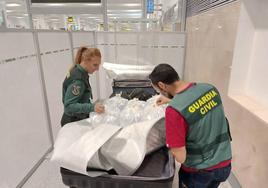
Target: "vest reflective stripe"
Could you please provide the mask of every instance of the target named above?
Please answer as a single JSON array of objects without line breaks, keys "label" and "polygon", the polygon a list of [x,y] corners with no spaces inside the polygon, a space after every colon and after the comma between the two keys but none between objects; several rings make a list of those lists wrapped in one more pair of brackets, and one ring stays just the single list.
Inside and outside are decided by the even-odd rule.
[{"label": "vest reflective stripe", "polygon": [[186,160],[184,164],[185,166],[193,168],[200,169],[208,168],[212,166],[216,165],[223,161],[231,159],[231,152],[230,141],[227,124],[219,92],[217,90],[214,86],[207,84],[196,84],[183,92],[176,95],[171,102],[170,106],[179,112],[183,116],[189,127],[186,139],[186,149],[187,153]]},{"label": "vest reflective stripe", "polygon": [[197,148],[191,147],[187,148],[187,153],[190,155],[204,155],[204,153],[209,152],[209,151],[215,149],[213,148],[217,147],[217,145],[221,143],[229,140],[230,139],[229,134],[230,133],[226,133],[219,135],[213,142],[207,145],[202,148],[198,148],[197,146]]}]

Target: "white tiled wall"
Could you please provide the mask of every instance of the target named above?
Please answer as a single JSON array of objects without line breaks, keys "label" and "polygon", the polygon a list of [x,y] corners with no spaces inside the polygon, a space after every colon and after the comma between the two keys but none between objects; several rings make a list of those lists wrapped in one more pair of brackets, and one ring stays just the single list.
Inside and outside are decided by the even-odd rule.
[{"label": "white tiled wall", "polygon": [[268,67],[267,61],[268,57],[267,51],[268,37],[268,30],[266,26],[262,17],[265,16],[267,11],[263,11],[262,7],[268,8],[268,3],[262,3],[258,1],[253,4],[249,4],[249,1],[243,1],[241,8],[241,14],[239,23],[238,30],[237,38],[235,47],[234,56],[231,74],[231,78],[229,88],[229,95],[235,100],[261,119],[266,122],[268,122],[268,85],[263,83],[266,78],[267,71]]},{"label": "white tiled wall", "polygon": [[238,31],[236,32],[240,33],[237,35],[235,47],[231,74],[229,88],[229,94],[232,95],[240,95],[241,93],[245,93],[246,87],[246,81],[248,76],[248,72],[250,65],[251,54],[253,41],[254,41],[254,33],[255,31],[253,23],[251,21],[250,16],[243,3],[241,5],[241,12],[239,20]]},{"label": "white tiled wall", "polygon": [[253,46],[251,60],[251,64],[249,70],[249,76],[247,81],[248,81],[246,89],[246,93],[247,93],[253,98],[254,98],[262,104],[268,108],[268,84],[263,83],[267,80],[268,66],[268,55],[267,51],[268,47],[268,30],[264,29],[266,30],[257,30],[255,33]]}]

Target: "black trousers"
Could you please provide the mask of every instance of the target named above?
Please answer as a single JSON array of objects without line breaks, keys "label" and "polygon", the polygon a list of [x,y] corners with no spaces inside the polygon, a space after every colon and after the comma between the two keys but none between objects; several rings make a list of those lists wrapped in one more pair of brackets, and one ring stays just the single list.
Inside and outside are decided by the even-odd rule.
[{"label": "black trousers", "polygon": [[89,115],[84,115],[80,117],[74,116],[69,116],[64,113],[61,119],[61,126],[63,127],[65,124],[73,122],[78,121],[85,119],[89,117]]}]

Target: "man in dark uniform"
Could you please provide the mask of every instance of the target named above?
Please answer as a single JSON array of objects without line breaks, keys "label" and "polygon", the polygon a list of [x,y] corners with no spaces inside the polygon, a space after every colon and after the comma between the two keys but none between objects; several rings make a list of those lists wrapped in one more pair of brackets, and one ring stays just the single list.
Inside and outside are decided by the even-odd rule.
[{"label": "man in dark uniform", "polygon": [[225,117],[224,111],[220,95],[218,91],[213,85],[202,83],[188,83],[181,80],[175,70],[169,64],[159,64],[152,72],[149,76],[155,89],[159,91],[163,96],[158,99],[158,104],[170,103],[166,110],[166,142],[177,162],[182,164],[179,173],[179,188],[217,188],[220,184],[228,178],[231,170],[231,158],[232,158],[228,123]]}]

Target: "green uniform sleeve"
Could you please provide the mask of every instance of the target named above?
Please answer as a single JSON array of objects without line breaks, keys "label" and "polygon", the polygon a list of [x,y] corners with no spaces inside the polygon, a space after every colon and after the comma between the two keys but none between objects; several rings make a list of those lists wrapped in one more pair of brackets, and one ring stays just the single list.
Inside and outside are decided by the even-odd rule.
[{"label": "green uniform sleeve", "polygon": [[72,115],[70,114],[89,113],[94,111],[94,104],[91,104],[93,103],[87,101],[86,103],[82,102],[83,96],[86,88],[84,83],[80,80],[77,80],[73,82],[73,83],[69,85],[65,93],[64,100],[64,109],[66,113]]}]

